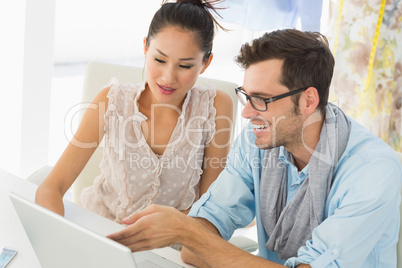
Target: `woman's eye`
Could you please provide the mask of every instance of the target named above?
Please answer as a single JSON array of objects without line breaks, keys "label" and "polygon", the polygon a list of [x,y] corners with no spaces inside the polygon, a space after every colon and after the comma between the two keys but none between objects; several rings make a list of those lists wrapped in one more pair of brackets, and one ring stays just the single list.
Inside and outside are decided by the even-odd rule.
[{"label": "woman's eye", "polygon": [[154,60],[160,63],[164,63],[166,62],[157,58],[153,58],[156,59]]},{"label": "woman's eye", "polygon": [[189,69],[193,67],[193,65],[178,65],[182,68]]}]

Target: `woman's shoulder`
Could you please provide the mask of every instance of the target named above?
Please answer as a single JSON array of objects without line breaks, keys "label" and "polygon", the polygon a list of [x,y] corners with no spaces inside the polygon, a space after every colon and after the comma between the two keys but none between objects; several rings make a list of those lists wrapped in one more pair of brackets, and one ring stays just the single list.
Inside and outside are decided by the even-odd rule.
[{"label": "woman's shoulder", "polygon": [[223,90],[213,87],[209,87],[195,86],[191,91],[191,100],[189,101],[194,101],[199,102],[201,106],[205,105],[211,108],[212,110],[212,106],[216,111],[216,115],[229,115],[233,113],[233,102],[232,98],[228,93]]},{"label": "woman's shoulder", "polygon": [[110,88],[110,91],[116,91],[123,94],[132,93],[134,93],[141,89],[145,86],[145,82],[134,83],[132,82],[127,82],[121,83],[117,78],[113,77],[113,78],[109,80],[108,84],[104,87],[109,88]]},{"label": "woman's shoulder", "polygon": [[216,89],[216,92],[215,103],[233,103],[232,97],[225,91],[220,89]]},{"label": "woman's shoulder", "polygon": [[214,101],[223,102],[228,101],[233,102],[229,94],[223,90],[218,89],[214,87],[207,87],[195,85],[191,90],[191,94],[194,96],[192,97],[197,99],[201,97],[207,97],[211,99],[214,99]]},{"label": "woman's shoulder", "polygon": [[197,85],[193,88],[192,89],[193,94],[204,95],[208,95],[213,98],[216,100],[214,101],[222,102],[220,101],[226,102],[224,101],[234,102],[231,100],[231,96],[225,91],[217,88],[211,83],[213,82],[210,82],[206,85],[208,86],[201,86]]},{"label": "woman's shoulder", "polygon": [[217,89],[216,92],[216,96],[214,100],[214,106],[217,112],[217,115],[232,115],[233,113],[234,106],[232,98],[228,93],[223,90]]},{"label": "woman's shoulder", "polygon": [[135,93],[136,94],[139,91],[145,86],[145,82],[135,83],[130,82],[124,83],[120,83],[120,81],[116,78],[112,78],[109,82],[105,87],[107,94],[106,96],[112,101],[113,100],[114,101],[118,99],[131,99]]},{"label": "woman's shoulder", "polygon": [[108,103],[109,98],[108,97],[111,88],[111,84],[110,86],[106,86],[104,87],[98,92],[93,101],[95,103],[103,102]]}]

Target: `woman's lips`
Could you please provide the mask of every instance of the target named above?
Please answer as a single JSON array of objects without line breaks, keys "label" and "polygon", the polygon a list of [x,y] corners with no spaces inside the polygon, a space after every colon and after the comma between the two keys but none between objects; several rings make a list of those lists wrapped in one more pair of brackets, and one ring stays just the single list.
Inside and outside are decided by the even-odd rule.
[{"label": "woman's lips", "polygon": [[168,86],[163,86],[158,84],[158,86],[161,92],[162,93],[166,95],[168,95],[173,94],[176,90],[175,88],[167,87]]}]

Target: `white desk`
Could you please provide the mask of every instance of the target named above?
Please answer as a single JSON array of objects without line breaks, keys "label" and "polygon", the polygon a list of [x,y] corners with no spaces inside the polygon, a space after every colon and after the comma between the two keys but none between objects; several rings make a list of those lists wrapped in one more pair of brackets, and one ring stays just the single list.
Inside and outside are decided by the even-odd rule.
[{"label": "white desk", "polygon": [[9,191],[18,189],[18,191],[30,191],[34,194],[35,185],[29,183],[15,176],[0,169],[0,246],[9,247],[17,249],[18,253],[7,267],[14,268],[28,267],[37,268],[41,267],[22,226],[11,202],[8,195]]},{"label": "white desk", "polygon": [[[9,191],[15,192],[33,200],[34,198],[37,186],[27,181],[21,179],[0,169],[0,246],[3,246],[17,249],[18,253],[16,256],[7,267],[14,268],[28,267],[33,268],[40,267],[40,264],[33,250],[11,202],[8,195]],[[185,267],[192,267],[194,266],[184,264],[181,260],[179,252],[168,247],[154,250],[152,251]],[[65,208],[66,218],[69,213],[69,207],[67,205]]]}]

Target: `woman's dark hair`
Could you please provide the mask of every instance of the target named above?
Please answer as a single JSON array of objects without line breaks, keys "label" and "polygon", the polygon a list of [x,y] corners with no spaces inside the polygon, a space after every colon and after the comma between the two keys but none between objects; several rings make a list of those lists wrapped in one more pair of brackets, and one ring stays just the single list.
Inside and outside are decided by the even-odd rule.
[{"label": "woman's dark hair", "polygon": [[164,0],[162,4],[161,8],[156,12],[151,22],[146,41],[146,46],[149,46],[151,40],[162,30],[166,27],[173,26],[195,33],[197,43],[202,51],[204,52],[204,56],[203,60],[207,60],[211,54],[214,35],[215,24],[224,30],[225,30],[215,19],[211,14],[210,10],[217,14],[216,9],[218,9],[213,6],[217,3],[222,2],[222,0],[210,0],[206,1],[200,0],[179,0],[175,3],[168,3]]},{"label": "woman's dark hair", "polygon": [[[325,36],[317,32],[304,32],[293,29],[287,29],[285,30],[279,30],[264,34],[262,37],[253,40],[251,44],[247,43],[242,46],[240,53],[236,58],[237,63],[246,70],[252,64],[271,59],[279,59],[284,60],[280,82],[290,90],[290,91],[311,86],[317,89],[319,96],[319,100],[318,109],[325,115],[325,110],[328,100],[330,83],[332,78],[335,61],[333,56],[328,46],[328,41]],[[292,98],[297,109],[299,99],[301,94],[295,94]]]}]

